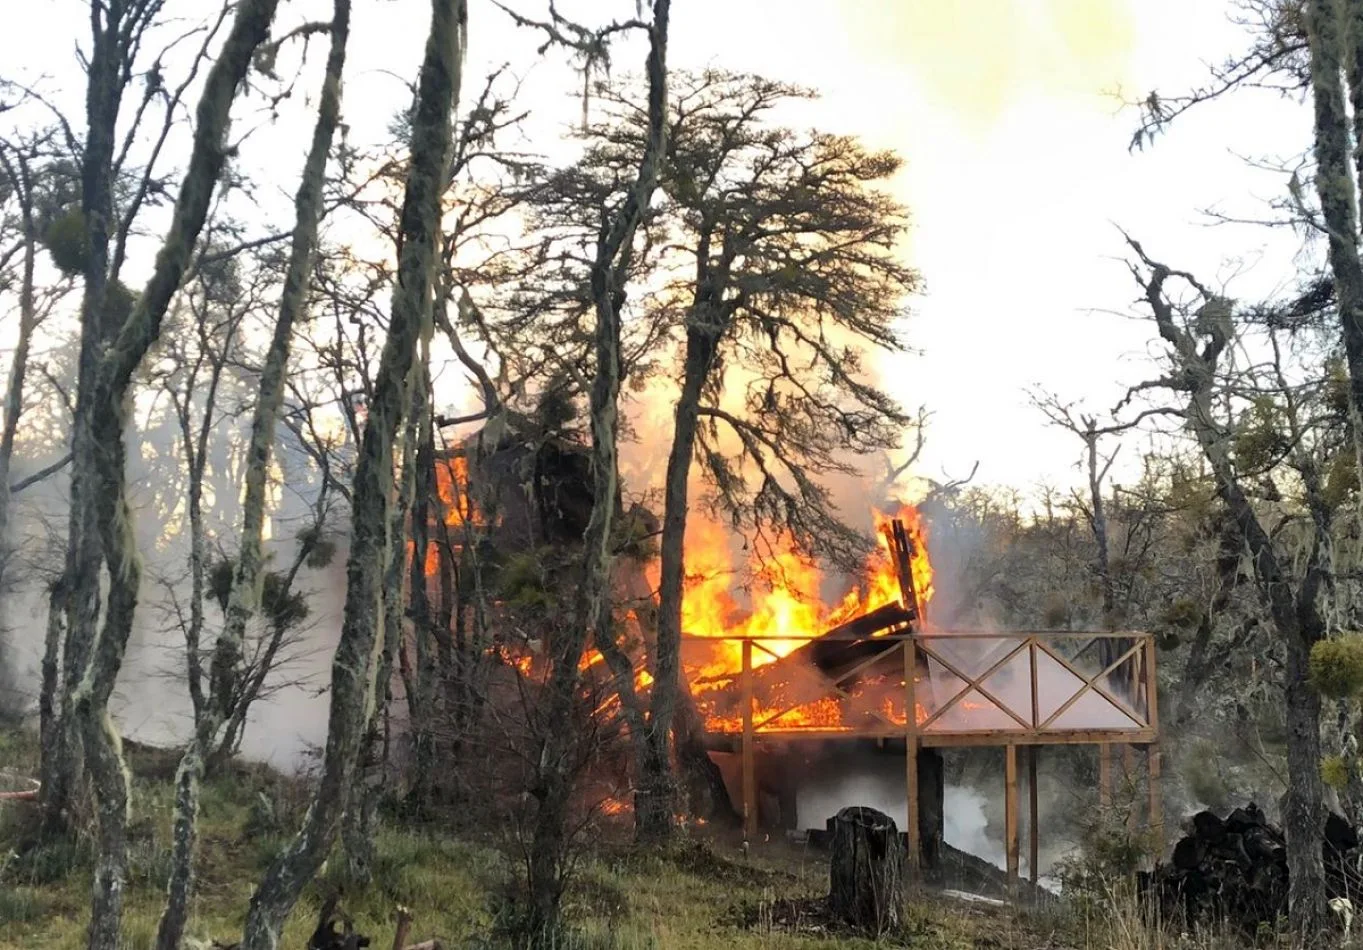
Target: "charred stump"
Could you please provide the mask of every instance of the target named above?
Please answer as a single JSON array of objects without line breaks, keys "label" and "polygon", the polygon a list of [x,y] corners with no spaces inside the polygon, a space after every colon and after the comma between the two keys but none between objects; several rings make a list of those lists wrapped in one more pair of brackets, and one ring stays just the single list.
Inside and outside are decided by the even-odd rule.
[{"label": "charred stump", "polygon": [[834,818],[831,848],[829,909],[832,915],[847,924],[879,934],[900,926],[904,898],[903,869],[905,853],[903,843],[892,818],[870,807],[855,806],[842,809]]}]

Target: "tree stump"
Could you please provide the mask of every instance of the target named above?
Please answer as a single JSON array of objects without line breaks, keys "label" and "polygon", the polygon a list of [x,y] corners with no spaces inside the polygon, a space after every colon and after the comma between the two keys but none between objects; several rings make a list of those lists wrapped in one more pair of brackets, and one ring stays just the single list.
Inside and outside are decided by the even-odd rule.
[{"label": "tree stump", "polygon": [[899,927],[904,899],[903,870],[905,851],[894,821],[883,813],[868,807],[856,806],[842,809],[834,818],[831,852],[829,910],[835,917],[850,925],[879,934]]}]

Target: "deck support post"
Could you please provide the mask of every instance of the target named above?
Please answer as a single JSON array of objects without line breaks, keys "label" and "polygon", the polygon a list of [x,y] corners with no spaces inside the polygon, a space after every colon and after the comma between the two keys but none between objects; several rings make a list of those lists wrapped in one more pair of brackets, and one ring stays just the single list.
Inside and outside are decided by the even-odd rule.
[{"label": "deck support post", "polygon": [[757,802],[755,768],[755,742],[753,717],[754,709],[752,670],[752,640],[742,641],[742,660],[741,683],[743,716],[742,757],[742,812],[745,841],[755,841],[757,829]]},{"label": "deck support post", "polygon": [[1010,897],[1016,897],[1019,871],[1019,829],[1017,748],[1015,744],[1010,743],[1005,746],[1005,826],[1007,874]]},{"label": "deck support post", "polygon": [[1111,758],[1111,748],[1109,743],[1103,742],[1098,745],[1099,767],[1099,806],[1105,809],[1111,805],[1112,793]]},{"label": "deck support post", "polygon": [[1028,749],[1029,837],[1029,850],[1028,857],[1029,879],[1033,885],[1037,884],[1039,876],[1039,833],[1038,810],[1038,792],[1037,783],[1039,746],[1033,745]]},{"label": "deck support post", "polygon": [[906,636],[901,645],[904,669],[906,791],[907,795],[906,820],[908,871],[910,883],[917,884],[920,875],[922,851],[919,821],[919,781],[918,758],[919,747],[917,722],[915,677],[917,669],[917,650],[915,641],[912,636]]}]

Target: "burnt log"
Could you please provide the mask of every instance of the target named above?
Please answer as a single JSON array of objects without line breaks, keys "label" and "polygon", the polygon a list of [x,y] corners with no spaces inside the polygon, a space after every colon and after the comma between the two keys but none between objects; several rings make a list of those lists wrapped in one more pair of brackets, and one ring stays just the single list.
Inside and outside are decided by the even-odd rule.
[{"label": "burnt log", "polygon": [[846,924],[878,935],[900,927],[904,899],[903,869],[905,850],[893,819],[883,813],[868,807],[856,806],[842,809],[832,820],[833,830],[831,848],[829,909],[832,915]]}]

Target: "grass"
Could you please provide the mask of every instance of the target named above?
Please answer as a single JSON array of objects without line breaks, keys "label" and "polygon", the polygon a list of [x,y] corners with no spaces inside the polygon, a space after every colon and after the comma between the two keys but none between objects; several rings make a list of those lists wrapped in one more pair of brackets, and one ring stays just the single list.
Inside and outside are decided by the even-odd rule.
[{"label": "grass", "polygon": [[[900,947],[915,950],[1090,948],[1109,950],[1160,950],[1193,945],[1167,939],[1118,900],[1034,915],[922,894],[912,899],[902,930],[878,941],[830,934],[817,923],[781,911],[827,891],[826,857],[773,846],[743,858],[731,845],[690,839],[663,853],[633,851],[620,835],[597,834],[592,852],[584,855],[564,902],[569,925],[561,950],[785,950]],[[414,916],[409,942],[438,938],[448,947],[493,948],[507,945],[497,937],[519,865],[505,842],[460,840],[431,829],[402,828],[389,823],[378,831],[374,883],[362,891],[347,890],[340,905],[377,950],[392,946],[395,906],[406,905]],[[202,943],[238,940],[250,895],[263,869],[285,841],[290,819],[261,803],[291,799],[294,813],[301,799],[283,780],[260,769],[246,769],[204,787],[198,886],[186,935]],[[27,826],[24,814],[12,805],[0,805],[0,948],[55,950],[84,947],[93,843],[88,836],[27,848],[16,858]],[[124,950],[151,948],[164,898],[171,815],[171,788],[163,763],[138,762],[134,756],[134,824],[124,924]],[[308,889],[282,937],[282,948],[304,948],[314,925],[323,887]],[[34,755],[30,739],[0,733],[0,761],[25,767]]]}]

